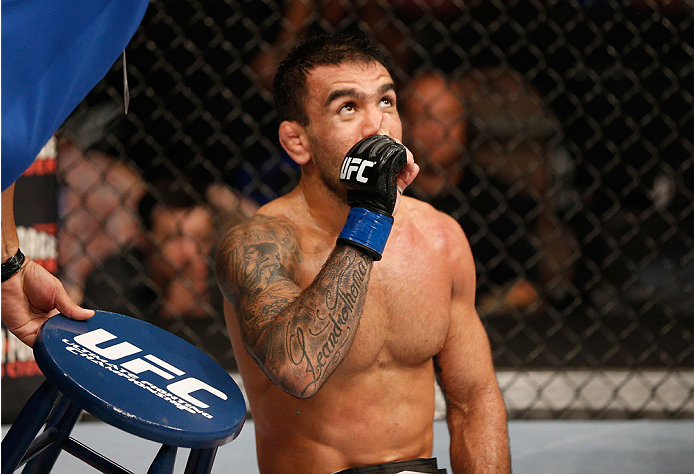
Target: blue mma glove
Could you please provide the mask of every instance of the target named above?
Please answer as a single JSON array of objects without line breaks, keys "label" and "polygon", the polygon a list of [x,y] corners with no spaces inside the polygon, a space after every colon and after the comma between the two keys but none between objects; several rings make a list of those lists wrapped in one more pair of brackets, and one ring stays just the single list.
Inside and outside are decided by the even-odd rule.
[{"label": "blue mma glove", "polygon": [[393,213],[398,195],[397,174],[407,164],[407,152],[405,147],[390,137],[383,135],[375,135],[363,139],[353,146],[344,159],[340,173],[340,181],[346,184],[348,203],[351,207],[346,223],[338,238],[337,243],[355,246],[372,256],[375,261],[380,260],[393,223]]}]

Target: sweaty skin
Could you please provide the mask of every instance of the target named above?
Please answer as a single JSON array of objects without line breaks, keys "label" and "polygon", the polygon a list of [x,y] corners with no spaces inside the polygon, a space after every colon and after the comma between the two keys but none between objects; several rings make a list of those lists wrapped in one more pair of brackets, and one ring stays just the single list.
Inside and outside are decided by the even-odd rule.
[{"label": "sweaty skin", "polygon": [[[397,201],[395,222],[380,263],[351,246],[334,244],[350,210],[338,175],[346,151],[361,138],[382,132],[400,141],[402,134],[391,77],[380,64],[344,63],[338,66],[319,66],[308,75],[309,96],[306,107],[311,122],[304,128],[290,121],[280,124],[280,141],[303,170],[299,186],[290,193],[262,207],[253,218],[229,231],[217,255],[217,277],[225,298],[225,316],[236,359],[243,378],[255,425],[258,463],[261,473],[329,473],[351,467],[431,456],[433,439],[434,386],[437,375],[447,398],[453,472],[508,472],[508,446],[505,411],[495,377],[487,338],[474,307],[475,276],[473,260],[464,234],[455,221],[424,203],[402,196]],[[419,171],[408,152],[408,163],[398,176],[398,185],[404,189]]]}]

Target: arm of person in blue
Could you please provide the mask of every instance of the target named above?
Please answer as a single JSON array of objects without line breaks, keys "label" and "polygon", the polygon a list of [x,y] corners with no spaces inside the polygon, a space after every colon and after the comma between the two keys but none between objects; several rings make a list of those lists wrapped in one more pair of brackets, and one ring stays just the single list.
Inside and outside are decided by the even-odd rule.
[{"label": "arm of person in blue", "polygon": [[31,164],[50,137],[88,93],[105,75],[123,51],[141,22],[148,4],[147,0],[81,0],[77,1],[3,0],[1,13],[2,103],[1,107],[2,205],[2,320],[23,342],[32,345],[39,327],[47,318],[60,311],[70,317],[81,319],[89,318],[94,312],[79,307],[68,296],[59,280],[21,253],[14,218],[14,182]]}]

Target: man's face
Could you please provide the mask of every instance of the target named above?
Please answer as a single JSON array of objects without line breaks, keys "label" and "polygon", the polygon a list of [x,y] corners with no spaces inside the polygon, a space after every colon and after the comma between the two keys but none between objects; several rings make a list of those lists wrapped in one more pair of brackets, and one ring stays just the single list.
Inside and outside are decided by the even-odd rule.
[{"label": "man's face", "polygon": [[395,88],[392,78],[386,69],[379,63],[363,63],[349,62],[334,66],[321,66],[314,69],[307,76],[308,95],[305,107],[310,122],[306,128],[311,152],[311,158],[323,182],[338,195],[344,195],[344,190],[339,181],[339,170],[343,159],[352,146],[363,138],[377,133],[384,113],[390,114],[390,135],[397,140],[402,140],[402,127],[397,110]]},{"label": "man's face", "polygon": [[165,279],[171,279],[182,276],[192,280],[201,279],[206,279],[208,275],[208,261],[214,238],[214,226],[210,212],[203,205],[191,208],[181,209],[158,208],[153,211],[152,218],[152,232],[154,248],[153,261],[154,267],[152,271],[156,272],[158,277]]},{"label": "man's face", "polygon": [[463,115],[464,108],[461,97],[441,78],[433,74],[418,78],[411,84],[411,92],[404,100],[409,144],[414,154],[422,160],[423,164],[422,173],[442,171],[459,162],[466,139],[466,126]]}]

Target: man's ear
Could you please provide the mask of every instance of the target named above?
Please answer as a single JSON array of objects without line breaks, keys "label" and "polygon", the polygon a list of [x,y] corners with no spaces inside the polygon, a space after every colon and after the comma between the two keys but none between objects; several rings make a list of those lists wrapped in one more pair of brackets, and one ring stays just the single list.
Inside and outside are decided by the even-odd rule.
[{"label": "man's ear", "polygon": [[305,165],[311,160],[310,148],[308,142],[308,138],[304,127],[293,121],[282,121],[279,127],[279,137],[281,145],[293,160],[300,165]]}]

